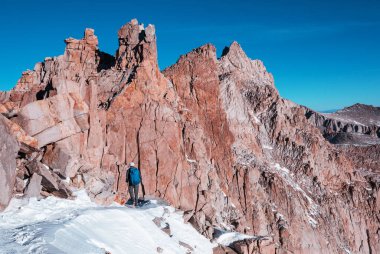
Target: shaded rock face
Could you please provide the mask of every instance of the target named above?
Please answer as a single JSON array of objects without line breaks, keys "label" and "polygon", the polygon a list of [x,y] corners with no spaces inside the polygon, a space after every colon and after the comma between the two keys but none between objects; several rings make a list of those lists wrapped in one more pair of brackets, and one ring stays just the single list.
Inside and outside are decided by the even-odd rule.
[{"label": "shaded rock face", "polygon": [[[99,51],[93,29],[86,29],[83,40],[67,39],[64,55],[46,60],[36,65],[35,70],[26,72],[12,91],[0,94],[1,112],[24,131],[26,136],[35,140],[34,148],[39,151],[25,150],[18,159],[18,175],[30,183],[24,192],[28,195],[51,194],[64,197],[70,195],[63,178],[72,186],[86,189],[93,200],[106,204],[114,201],[113,192],[126,195],[125,168],[133,160],[141,170],[144,194],[158,196],[185,211],[184,218],[206,236],[211,238],[215,227],[256,235],[271,241],[265,245],[266,252],[325,253],[341,253],[345,251],[375,253],[380,251],[379,229],[379,185],[366,174],[359,173],[360,161],[352,159],[325,140],[320,131],[311,121],[308,109],[281,98],[274,84],[273,78],[261,61],[249,59],[236,41],[224,50],[221,58],[217,60],[215,47],[207,44],[180,57],[177,63],[162,72],[158,69],[155,28],[151,25],[145,27],[133,19],[118,31],[119,45],[115,58]],[[241,242],[232,247],[241,252],[265,252],[263,244]],[[18,184],[16,189],[23,189],[22,184]],[[367,162],[376,168],[376,163]]]},{"label": "shaded rock face", "polygon": [[10,130],[6,124],[7,119],[0,114],[0,210],[7,206],[12,196],[13,192],[13,186],[15,185],[16,177],[16,157],[19,150],[19,146],[15,137],[12,135]]}]

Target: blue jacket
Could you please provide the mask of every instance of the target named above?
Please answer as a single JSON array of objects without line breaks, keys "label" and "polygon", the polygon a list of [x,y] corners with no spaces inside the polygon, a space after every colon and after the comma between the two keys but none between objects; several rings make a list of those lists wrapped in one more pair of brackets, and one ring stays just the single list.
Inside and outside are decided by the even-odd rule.
[{"label": "blue jacket", "polygon": [[131,168],[135,168],[138,169],[140,180],[141,182],[142,180],[141,173],[140,169],[139,169],[136,167],[129,167],[126,173],[126,182],[130,185],[131,185],[130,182],[130,170]]}]

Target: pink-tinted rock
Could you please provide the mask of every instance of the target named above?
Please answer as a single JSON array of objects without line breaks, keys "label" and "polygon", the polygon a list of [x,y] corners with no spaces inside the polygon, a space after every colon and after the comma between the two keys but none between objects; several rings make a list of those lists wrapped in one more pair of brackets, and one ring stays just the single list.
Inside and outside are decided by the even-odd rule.
[{"label": "pink-tinted rock", "polygon": [[54,177],[52,172],[50,172],[49,168],[45,165],[37,161],[33,161],[29,163],[26,166],[31,174],[37,174],[43,177],[42,178],[41,184],[45,191],[50,192],[56,191],[59,189],[58,184],[57,178]]},{"label": "pink-tinted rock", "polygon": [[131,69],[135,68],[140,65],[144,60],[145,64],[151,63],[156,65],[150,67],[154,69],[157,68],[157,55],[156,40],[155,29],[153,25],[148,25],[145,29],[143,24],[139,24],[137,20],[133,19],[132,21],[122,26],[118,32],[119,42],[119,47],[116,53],[116,67],[120,69]]},{"label": "pink-tinted rock", "polygon": [[43,157],[42,161],[56,172],[65,178],[69,177],[71,178],[75,176],[80,168],[87,163],[82,159],[80,157],[83,148],[81,145],[83,141],[82,139],[83,135],[80,133],[78,133],[62,140],[56,142],[52,145],[47,146],[46,151]]},{"label": "pink-tinted rock", "polygon": [[32,137],[27,135],[26,133],[19,125],[12,121],[7,119],[7,118],[1,116],[1,120],[2,124],[6,126],[12,136],[15,137],[18,142],[21,151],[24,152],[30,152],[37,151],[38,149],[38,143],[36,139]]},{"label": "pink-tinted rock", "polygon": [[24,193],[25,197],[29,198],[34,197],[39,198],[42,196],[40,195],[42,188],[41,182],[42,180],[42,176],[41,176],[36,173],[34,173],[31,177],[27,186]]},{"label": "pink-tinted rock", "polygon": [[58,141],[82,131],[89,129],[88,114],[88,107],[77,94],[60,94],[48,99],[34,102],[27,105],[21,109],[15,120],[26,132],[29,135],[37,139],[39,148],[51,143]]},{"label": "pink-tinted rock", "polygon": [[213,249],[213,254],[236,254],[238,253],[234,251],[234,250],[229,247],[223,246],[218,246],[214,248]]},{"label": "pink-tinted rock", "polygon": [[17,141],[15,137],[13,136],[8,124],[7,123],[7,119],[0,114],[0,210],[3,210],[8,204],[13,194],[13,188],[15,183],[16,177],[16,157],[19,150],[19,146]]}]

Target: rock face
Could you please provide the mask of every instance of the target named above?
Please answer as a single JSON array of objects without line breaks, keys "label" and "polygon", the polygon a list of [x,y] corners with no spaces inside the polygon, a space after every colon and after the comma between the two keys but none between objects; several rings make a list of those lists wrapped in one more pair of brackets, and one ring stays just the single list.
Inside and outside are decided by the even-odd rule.
[{"label": "rock face", "polygon": [[0,114],[0,210],[7,206],[12,196],[13,190],[13,186],[15,185],[16,177],[16,157],[19,150],[19,146],[15,137],[12,135],[10,130],[6,124],[7,119]]},{"label": "rock face", "polygon": [[[92,29],[86,29],[83,40],[67,39],[64,55],[39,62],[33,71],[25,72],[13,90],[0,94],[0,112],[18,126],[33,148],[19,153],[16,190],[23,188],[20,180],[27,180],[29,184],[24,191],[27,196],[45,195],[70,196],[65,180],[72,186],[86,189],[93,199],[103,204],[114,201],[113,193],[117,192],[118,197],[126,193],[125,166],[133,160],[142,171],[143,194],[156,196],[164,199],[185,212],[184,218],[207,237],[212,238],[215,227],[255,235],[259,239],[271,239],[266,244],[239,242],[229,248],[218,248],[219,253],[237,251],[244,253],[341,253],[350,251],[354,253],[380,253],[379,219],[380,193],[376,169],[378,165],[376,155],[371,160],[350,158],[349,153],[363,154],[361,150],[343,152],[326,140],[323,135],[331,127],[325,126],[324,116],[281,98],[274,84],[274,80],[261,61],[249,59],[238,43],[234,42],[223,51],[222,57],[218,60],[214,45],[207,44],[180,57],[177,63],[161,72],[158,67],[155,29],[153,25],[143,26],[133,19],[118,31],[119,44],[115,58],[99,51],[97,38]],[[362,162],[372,168],[369,175],[361,166]],[[13,185],[15,180],[7,180],[7,184]],[[10,161],[10,168],[16,168]]]}]

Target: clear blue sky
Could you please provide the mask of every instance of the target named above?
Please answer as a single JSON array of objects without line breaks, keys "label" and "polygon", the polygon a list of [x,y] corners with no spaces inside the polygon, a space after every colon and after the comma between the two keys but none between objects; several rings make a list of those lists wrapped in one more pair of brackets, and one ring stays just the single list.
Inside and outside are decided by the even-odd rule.
[{"label": "clear blue sky", "polygon": [[42,60],[47,56],[56,56],[62,54],[65,46],[63,40],[68,37],[81,38],[85,27],[94,28],[99,40],[101,50],[113,55],[117,47],[117,30],[125,23],[134,18],[145,24],[152,23],[157,28],[159,63],[162,69],[176,62],[179,56],[197,47],[209,42],[215,45],[219,55],[225,46],[235,40],[239,42],[250,58],[263,60],[268,70],[274,74],[276,85],[282,96],[317,110],[337,109],[358,102],[380,106],[380,0],[323,0],[307,1],[303,0],[215,1],[136,0],[132,1],[110,0],[57,1],[49,0],[19,1],[1,0],[0,7],[0,90],[6,90],[13,87],[24,69],[33,69],[35,63]]}]

